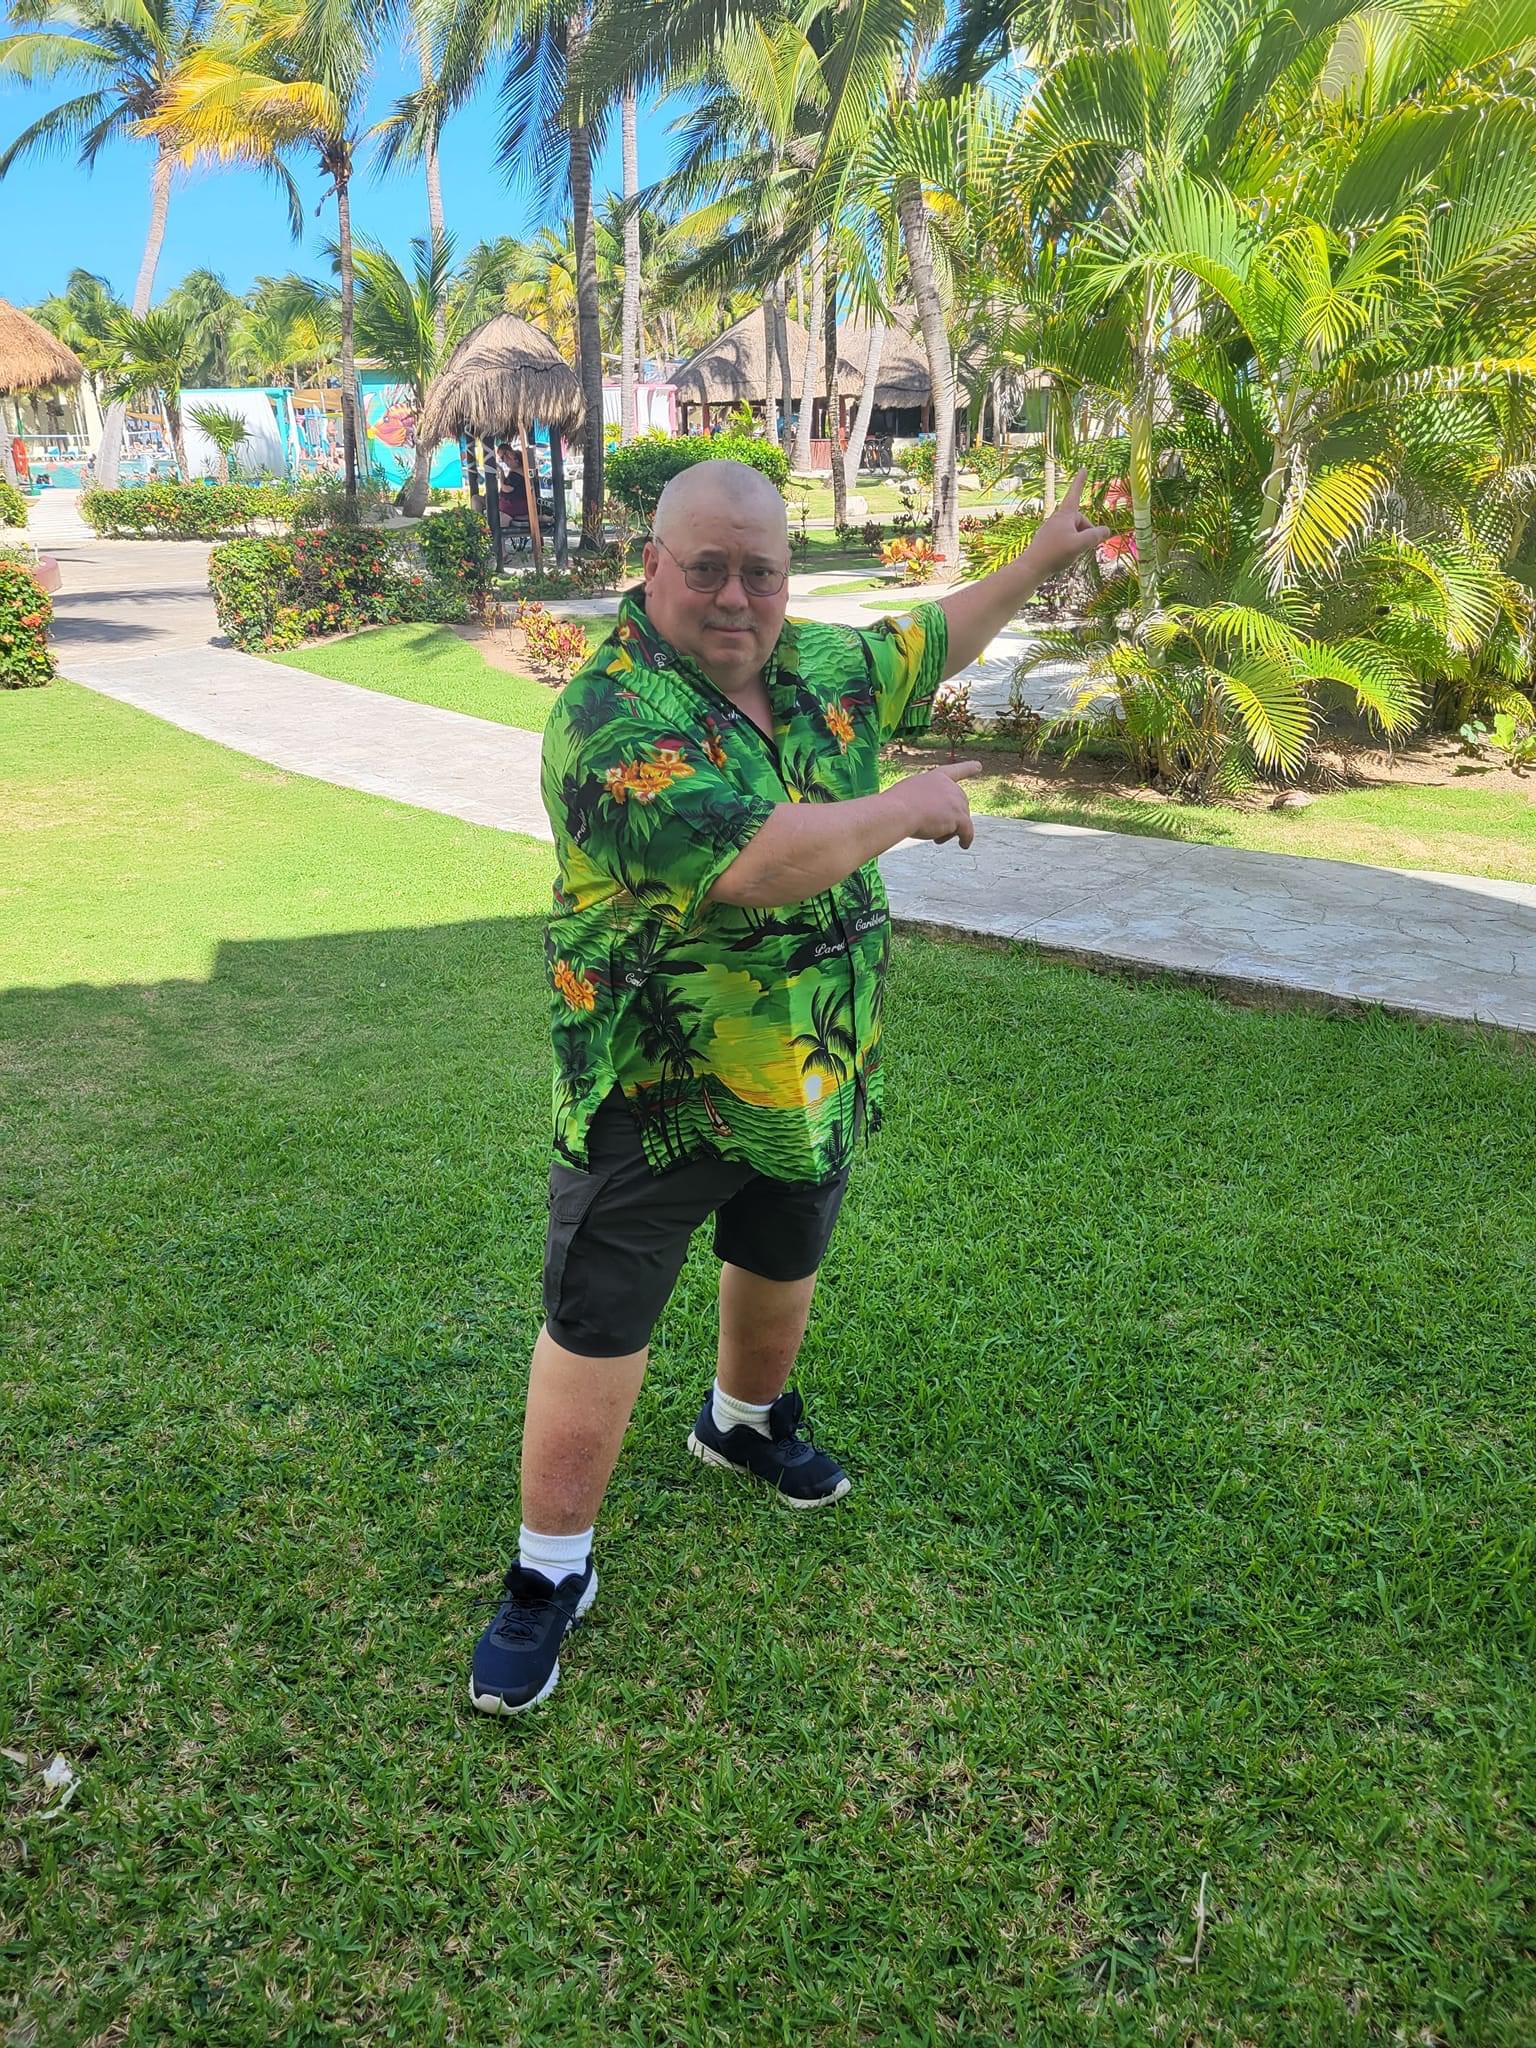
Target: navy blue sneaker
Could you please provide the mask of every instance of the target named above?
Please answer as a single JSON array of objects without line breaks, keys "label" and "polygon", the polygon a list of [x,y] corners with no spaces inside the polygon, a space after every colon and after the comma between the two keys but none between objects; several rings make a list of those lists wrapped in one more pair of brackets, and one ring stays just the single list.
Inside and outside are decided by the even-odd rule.
[{"label": "navy blue sneaker", "polygon": [[509,1715],[524,1711],[550,1696],[559,1679],[558,1653],[565,1637],[592,1605],[598,1585],[590,1554],[583,1569],[553,1585],[540,1573],[529,1571],[514,1562],[504,1577],[505,1598],[474,1648],[470,1686],[471,1703],[482,1714]]},{"label": "navy blue sneaker", "polygon": [[809,1438],[798,1435],[805,1414],[800,1393],[789,1388],[771,1406],[768,1417],[771,1434],[767,1436],[743,1424],[723,1433],[714,1422],[711,1397],[707,1397],[688,1439],[688,1451],[705,1463],[753,1476],[772,1486],[787,1505],[799,1508],[823,1506],[841,1498],[851,1490],[851,1481],[838,1463]]}]

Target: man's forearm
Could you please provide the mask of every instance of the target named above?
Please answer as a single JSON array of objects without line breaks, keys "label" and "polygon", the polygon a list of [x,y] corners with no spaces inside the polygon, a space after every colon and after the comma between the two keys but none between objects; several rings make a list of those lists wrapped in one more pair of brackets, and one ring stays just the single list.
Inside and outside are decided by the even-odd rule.
[{"label": "man's forearm", "polygon": [[901,842],[909,830],[900,784],[878,794],[831,803],[780,803],[710,892],[710,900],[748,908],[780,908],[813,898]]},{"label": "man's forearm", "polygon": [[1041,550],[1038,535],[1015,560],[939,601],[947,617],[948,645],[943,676],[950,677],[975,662],[1044,581],[1062,566],[1047,550]]}]

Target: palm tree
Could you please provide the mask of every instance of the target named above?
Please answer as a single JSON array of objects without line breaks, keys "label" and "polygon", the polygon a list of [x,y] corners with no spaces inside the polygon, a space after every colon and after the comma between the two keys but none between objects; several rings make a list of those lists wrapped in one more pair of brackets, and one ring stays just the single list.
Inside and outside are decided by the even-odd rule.
[{"label": "palm tree", "polygon": [[244,417],[231,409],[213,404],[204,404],[190,408],[190,416],[194,424],[213,442],[219,457],[220,472],[218,482],[229,483],[231,458],[235,450],[250,438],[250,425]]},{"label": "palm tree", "polygon": [[[431,384],[449,353],[476,324],[481,283],[496,274],[500,260],[493,250],[456,277],[454,271],[452,238],[445,236],[431,244],[419,239],[412,242],[413,270],[409,276],[394,258],[377,245],[360,243],[353,253],[360,286],[356,312],[357,337],[364,353],[405,388],[418,418],[424,409]],[[414,453],[414,472],[403,503],[407,513],[418,518],[424,510],[429,492],[433,449],[417,440]]]},{"label": "palm tree", "polygon": [[638,201],[638,172],[635,91],[627,86],[620,99],[623,221],[623,281],[621,359],[621,441],[632,441],[637,431],[636,392],[641,296],[641,228]]},{"label": "palm tree", "polygon": [[162,306],[141,317],[128,313],[119,319],[115,336],[120,348],[119,362],[107,383],[107,394],[113,402],[163,403],[181,479],[190,481],[181,411],[181,394],[188,366],[195,360],[198,344],[189,318]]},{"label": "palm tree", "polygon": [[119,350],[113,335],[117,322],[128,309],[115,295],[107,279],[81,268],[71,270],[63,294],[53,296],[30,309],[33,318],[64,342],[83,364],[94,391],[100,395],[105,376],[117,364]]},{"label": "palm tree", "polygon": [[562,181],[570,197],[575,275],[577,358],[588,426],[583,452],[582,547],[597,548],[603,544],[603,371],[597,243],[592,176],[593,151],[602,143],[607,106],[567,92],[568,75],[581,64],[592,24],[590,0],[439,0],[443,27],[436,98],[446,111],[463,103],[495,63],[503,63],[501,98],[503,118],[499,158],[504,170],[536,182],[547,195]]},{"label": "palm tree", "polygon": [[[154,143],[148,227],[130,311],[140,319],[148,313],[164,236],[174,172],[207,154],[180,135],[168,114],[191,65],[201,57],[213,15],[213,0],[16,0],[11,9],[11,22],[26,25],[0,39],[0,73],[30,84],[73,75],[88,89],[50,109],[0,152],[0,180],[23,158],[73,147],[83,168],[92,170],[102,150],[114,140],[150,137]],[[121,405],[109,410],[98,460],[99,481],[107,488],[116,484],[123,426]],[[275,167],[288,199],[291,222],[298,233],[298,197],[279,167]]]},{"label": "palm tree", "polygon": [[187,314],[200,352],[191,374],[193,382],[227,385],[230,376],[229,347],[233,331],[246,310],[245,302],[228,290],[221,275],[203,268],[190,271],[166,297],[165,305]]},{"label": "palm tree", "polygon": [[224,159],[280,169],[293,149],[312,149],[336,200],[340,259],[341,392],[346,498],[355,513],[360,430],[354,330],[355,281],[351,216],[351,182],[360,145],[367,83],[384,16],[383,0],[343,0],[336,6],[305,5],[303,0],[254,0],[249,8],[222,17],[220,37],[189,62],[171,94],[164,122],[196,147]]}]

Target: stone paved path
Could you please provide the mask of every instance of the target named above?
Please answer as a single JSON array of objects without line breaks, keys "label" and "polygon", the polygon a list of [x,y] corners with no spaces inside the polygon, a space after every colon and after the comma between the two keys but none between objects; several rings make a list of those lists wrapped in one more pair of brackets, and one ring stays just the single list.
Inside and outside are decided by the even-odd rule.
[{"label": "stone paved path", "polygon": [[[882,862],[897,919],[933,928],[1031,942],[1046,952],[1091,963],[1190,976],[1236,995],[1285,996],[1344,1006],[1378,1003],[1409,1014],[1481,1022],[1536,1036],[1536,887],[1446,874],[1408,872],[982,817],[970,852],[909,842]],[[74,680],[276,766],[547,840],[537,789],[539,736],[285,669],[215,644],[203,545],[95,541],[77,525],[70,494],[46,494],[33,511],[33,538],[60,558],[65,585],[55,604],[61,669]],[[1012,647],[996,644],[972,690],[978,709],[1006,701]],[[810,599],[794,594],[795,612],[863,624],[875,616],[850,598]],[[1041,671],[1042,706],[1055,709],[1071,676]]]}]

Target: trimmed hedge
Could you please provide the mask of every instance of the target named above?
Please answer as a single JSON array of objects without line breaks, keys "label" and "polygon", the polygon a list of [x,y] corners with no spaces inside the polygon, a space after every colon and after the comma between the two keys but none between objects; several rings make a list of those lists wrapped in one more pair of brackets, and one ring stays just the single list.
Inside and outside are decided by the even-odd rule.
[{"label": "trimmed hedge", "polygon": [[605,485],[618,501],[647,523],[653,519],[662,489],[671,478],[702,460],[734,460],[759,470],[783,493],[787,489],[790,473],[788,457],[771,441],[739,433],[729,433],[711,438],[702,436],[671,437],[654,430],[610,452],[605,458]]},{"label": "trimmed hedge", "polygon": [[213,549],[208,572],[220,627],[238,647],[261,651],[292,647],[304,640],[390,623],[467,621],[489,585],[489,537],[479,516],[466,510],[437,516],[406,535],[375,528],[336,528],[281,537],[236,539]]},{"label": "trimmed hedge", "polygon": [[32,688],[48,683],[57,672],[47,646],[47,633],[53,610],[51,598],[34,579],[29,570],[12,560],[0,560],[0,688]]},{"label": "trimmed hedge", "polygon": [[92,487],[81,494],[80,513],[98,535],[109,537],[151,536],[185,539],[216,539],[253,530],[257,520],[292,521],[303,503],[308,487],[281,481],[261,484],[204,484],[160,483],[110,490]]}]

